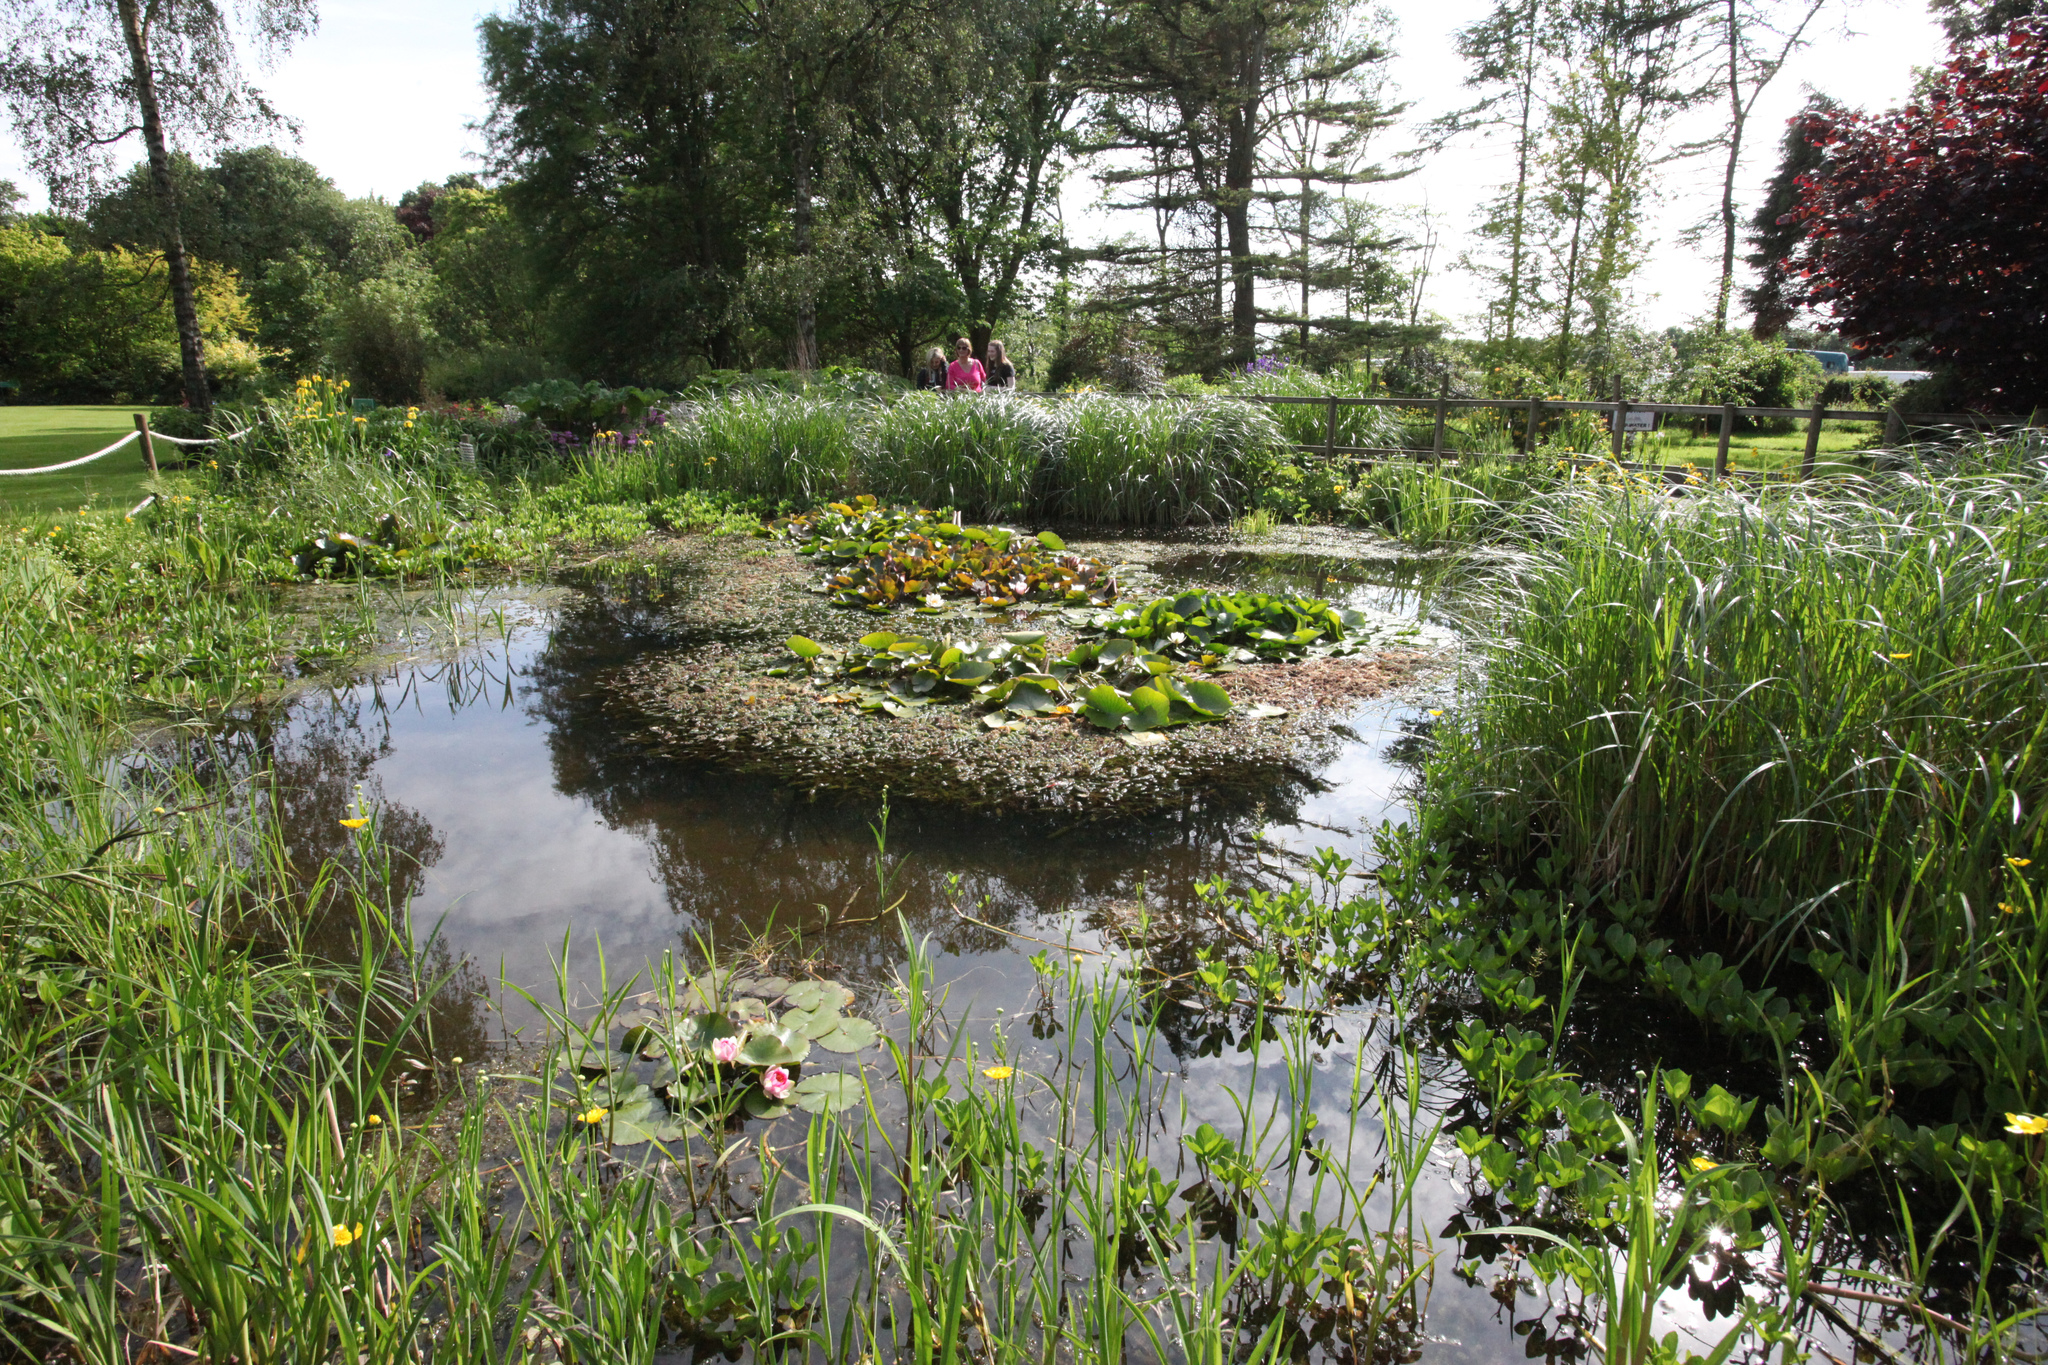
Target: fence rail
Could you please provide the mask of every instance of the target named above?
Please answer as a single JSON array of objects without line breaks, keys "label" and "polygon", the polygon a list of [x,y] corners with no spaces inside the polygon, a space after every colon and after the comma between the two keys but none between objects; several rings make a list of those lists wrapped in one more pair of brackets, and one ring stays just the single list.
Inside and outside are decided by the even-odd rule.
[{"label": "fence rail", "polygon": [[[1522,418],[1517,451],[1504,453],[1525,457],[1533,455],[1545,414],[1579,412],[1603,414],[1610,419],[1610,459],[1627,467],[1675,472],[1686,467],[1624,461],[1630,413],[1720,418],[1719,440],[1713,467],[1714,478],[1728,477],[1731,436],[1736,419],[1806,420],[1806,438],[1799,478],[1811,478],[1817,461],[1822,427],[1825,420],[1884,422],[1883,447],[1897,447],[1910,427],[1961,426],[1985,429],[2036,425],[2041,410],[2027,416],[1973,413],[1904,414],[1893,404],[1879,410],[1832,408],[1817,400],[1810,408],[1793,408],[1642,402],[1624,399],[1618,387],[1613,401],[1586,400],[1451,398],[1446,390],[1434,398],[1350,397],[1331,395],[1243,395],[1246,399],[1270,405],[1323,405],[1327,412],[1324,442],[1297,445],[1295,449],[1331,457],[1356,456],[1441,460],[1471,453],[1446,448],[1446,425],[1451,412],[1492,408]],[[1345,407],[1393,408],[1434,413],[1434,429],[1431,447],[1366,447],[1337,445],[1338,412]],[[1556,452],[1561,457],[1593,458],[1589,452]]]}]

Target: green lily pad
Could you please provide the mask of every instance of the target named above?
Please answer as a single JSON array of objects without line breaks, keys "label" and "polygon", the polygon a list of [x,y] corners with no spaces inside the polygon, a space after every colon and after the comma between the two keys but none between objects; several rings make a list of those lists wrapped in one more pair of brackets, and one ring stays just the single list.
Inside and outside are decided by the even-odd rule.
[{"label": "green lily pad", "polygon": [[797,1107],[811,1113],[837,1113],[852,1107],[862,1099],[863,1090],[857,1075],[850,1073],[821,1073],[806,1076],[796,1085],[791,1098]]},{"label": "green lily pad", "polygon": [[855,994],[836,981],[824,980],[810,980],[793,983],[784,993],[784,999],[791,1008],[815,1011],[826,1006],[836,1010],[852,1004]]},{"label": "green lily pad", "polygon": [[1037,534],[1036,539],[1039,544],[1046,549],[1057,552],[1063,552],[1068,548],[1061,538],[1051,531],[1042,531]]},{"label": "green lily pad", "polygon": [[744,1064],[757,1067],[788,1066],[800,1063],[811,1051],[811,1041],[800,1033],[775,1022],[758,1027],[740,1049],[739,1060]]},{"label": "green lily pad", "polygon": [[1158,729],[1171,723],[1171,704],[1169,698],[1157,689],[1150,687],[1141,687],[1131,692],[1129,700],[1133,713],[1124,718],[1123,725],[1132,732],[1143,732]]},{"label": "green lily pad", "polygon": [[1211,682],[1198,678],[1185,680],[1181,688],[1183,695],[1189,704],[1205,715],[1218,717],[1230,714],[1233,709],[1233,703],[1228,693],[1221,687]]},{"label": "green lily pad", "polygon": [[786,647],[801,659],[810,660],[821,656],[824,652],[823,647],[806,637],[798,635],[789,638],[786,642]]},{"label": "green lily pad", "polygon": [[1133,714],[1133,708],[1113,687],[1103,684],[1090,689],[1084,699],[1082,713],[1089,722],[1098,727],[1106,729],[1117,729],[1125,716]]},{"label": "green lily pad", "polygon": [[879,1028],[871,1021],[856,1017],[845,1017],[835,1029],[815,1039],[816,1045],[829,1051],[840,1053],[850,1053],[874,1045],[880,1036]]},{"label": "green lily pad", "polygon": [[791,1112],[791,1106],[772,1100],[763,1092],[757,1090],[750,1090],[743,1101],[744,1110],[754,1118],[770,1120],[785,1116]]}]

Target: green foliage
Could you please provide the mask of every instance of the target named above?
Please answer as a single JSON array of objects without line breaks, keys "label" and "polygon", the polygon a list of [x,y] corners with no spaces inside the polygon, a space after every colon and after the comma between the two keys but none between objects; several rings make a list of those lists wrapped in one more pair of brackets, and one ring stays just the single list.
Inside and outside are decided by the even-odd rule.
[{"label": "green foliage", "polygon": [[1224,522],[1245,502],[1248,489],[1284,458],[1284,435],[1270,415],[1251,405],[1216,397],[1148,402],[1087,393],[1062,403],[1057,410],[1063,427],[1056,469],[1045,503],[1051,515],[1078,523],[1170,527]]},{"label": "green foliage", "polygon": [[[72,402],[159,402],[179,392],[180,364],[175,325],[157,261],[119,248],[96,250],[25,227],[0,228],[0,297],[10,301],[0,319],[0,350],[9,378],[21,386],[21,396]],[[196,268],[197,302],[215,383],[226,385],[255,375],[258,354],[249,339],[254,323],[232,276],[201,262]]]},{"label": "green foliage", "polygon": [[[1742,406],[1797,408],[1808,406],[1822,389],[1823,379],[1818,363],[1811,356],[1790,354],[1781,341],[1762,341],[1742,332],[1712,333],[1703,329],[1686,335],[1679,346],[1679,382],[1689,395],[1685,401]],[[1738,417],[1736,431],[1784,432],[1794,429],[1792,419]],[[1718,431],[1718,419],[1710,419],[1713,429]]]},{"label": "green foliage", "polygon": [[427,364],[435,342],[423,299],[426,277],[420,269],[402,267],[339,292],[325,317],[326,347],[334,367],[351,380],[358,394],[387,403],[413,403],[423,398]]},{"label": "green foliage", "polygon": [[877,413],[860,473],[865,487],[883,497],[907,500],[922,506],[954,508],[979,519],[1020,517],[1039,506],[1049,469],[1061,455],[1063,424],[1056,413],[1029,399],[993,394],[965,400],[928,392],[910,393]]},{"label": "green foliage", "polygon": [[505,393],[504,400],[551,431],[573,431],[586,436],[598,429],[617,425],[622,428],[638,425],[646,416],[649,406],[661,396],[655,391],[630,387],[608,388],[594,381],[579,386],[565,380],[546,380]]},{"label": "green foliage", "polygon": [[853,476],[857,446],[856,409],[830,400],[768,392],[750,392],[716,402],[674,409],[653,449],[662,466],[664,480],[680,488],[719,489],[745,496],[810,503],[842,492]]},{"label": "green foliage", "polygon": [[1350,654],[1360,647],[1357,635],[1369,622],[1362,613],[1337,610],[1324,601],[1295,596],[1281,597],[1260,593],[1190,592],[1084,616],[1088,628],[1178,659],[1199,662],[1205,667]]}]

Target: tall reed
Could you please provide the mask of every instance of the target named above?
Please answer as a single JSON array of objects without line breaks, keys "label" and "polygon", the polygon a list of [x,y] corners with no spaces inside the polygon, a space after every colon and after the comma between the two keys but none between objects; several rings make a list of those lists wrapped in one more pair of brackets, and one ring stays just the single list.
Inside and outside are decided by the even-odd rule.
[{"label": "tall reed", "polygon": [[1039,508],[1048,472],[1057,460],[1063,437],[1063,423],[1038,400],[1001,393],[954,397],[925,392],[908,394],[877,413],[866,436],[866,449],[860,472],[863,489],[885,499],[907,501],[934,508],[953,508],[968,516],[987,519],[1014,519]]},{"label": "tall reed", "polygon": [[719,489],[744,496],[812,502],[846,492],[853,472],[865,405],[846,401],[770,391],[743,390],[716,401],[694,405],[687,415],[678,409],[668,426],[650,442],[663,464],[655,482],[660,495],[688,489]]}]

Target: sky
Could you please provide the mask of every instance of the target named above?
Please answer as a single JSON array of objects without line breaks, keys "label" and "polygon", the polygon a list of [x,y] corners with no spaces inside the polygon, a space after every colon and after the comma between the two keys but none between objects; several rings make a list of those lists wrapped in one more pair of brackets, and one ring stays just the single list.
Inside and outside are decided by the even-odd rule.
[{"label": "sky", "polygon": [[[473,127],[487,113],[475,24],[498,7],[469,0],[322,0],[319,31],[274,69],[253,72],[279,109],[299,125],[300,138],[278,143],[311,161],[349,195],[395,199],[407,189],[456,171],[481,169],[482,137]],[[1916,67],[1938,62],[1945,43],[1923,0],[1836,0],[1815,30],[1813,42],[1790,61],[1758,103],[1739,188],[1747,211],[1774,167],[1778,135],[1810,87],[1852,106],[1878,110],[1905,99]],[[1428,290],[1428,306],[1462,331],[1470,327],[1480,305],[1473,278],[1451,267],[1466,243],[1478,205],[1511,171],[1506,147],[1468,140],[1426,160],[1411,177],[1373,189],[1380,202],[1439,214],[1442,239]],[[1681,229],[1711,212],[1718,195],[1719,163],[1704,159],[1665,168],[1649,215],[1650,260],[1636,282],[1638,319],[1651,327],[1683,324],[1709,306],[1716,272],[1712,242],[1693,249],[1677,241]],[[1385,0],[1396,27],[1390,75],[1392,97],[1412,103],[1409,120],[1417,124],[1468,101],[1452,35],[1484,14],[1491,0]],[[1077,175],[1064,199],[1069,231],[1083,240],[1146,228],[1140,217],[1104,215],[1093,207],[1094,187]],[[0,131],[0,176],[18,181],[35,207],[43,197],[23,168],[12,136]],[[1705,111],[1672,130],[1680,141],[1712,131],[1716,112]],[[1385,134],[1382,155],[1390,161],[1412,135],[1398,127]]]}]

